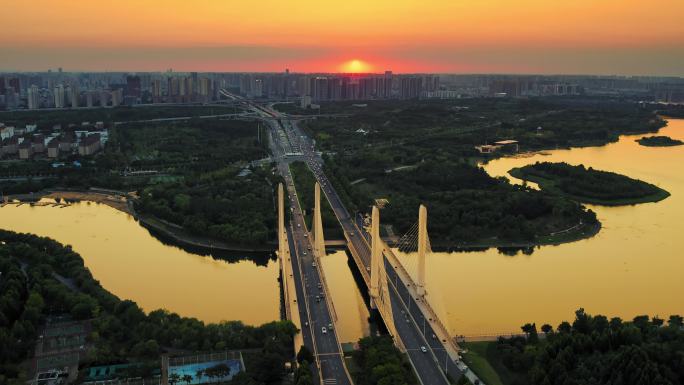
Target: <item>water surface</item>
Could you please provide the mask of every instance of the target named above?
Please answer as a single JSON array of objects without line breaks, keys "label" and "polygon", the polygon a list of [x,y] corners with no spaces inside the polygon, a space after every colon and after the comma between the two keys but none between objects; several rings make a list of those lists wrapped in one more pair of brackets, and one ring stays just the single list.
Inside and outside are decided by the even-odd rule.
[{"label": "water surface", "polygon": [[[572,320],[576,309],[583,307],[589,312],[630,319],[639,314],[658,315],[665,318],[672,314],[684,314],[684,300],[680,294],[684,285],[684,147],[644,147],[633,141],[645,135],[621,136],[619,141],[605,146],[551,151],[529,157],[506,158],[495,160],[484,166],[489,175],[510,177],[507,173],[510,169],[539,161],[566,162],[619,173],[655,184],[672,193],[670,197],[660,202],[618,207],[587,206],[596,212],[603,226],[599,234],[592,238],[558,246],[545,246],[538,248],[530,255],[505,256],[494,249],[481,252],[433,253],[426,262],[427,287],[432,302],[455,335],[470,335],[520,332],[519,326],[527,322],[549,323],[555,326],[563,320]],[[672,120],[658,134],[684,140],[684,120]],[[416,262],[414,254],[401,257],[409,271],[415,272]]]},{"label": "water surface", "polygon": [[266,266],[258,266],[250,260],[242,260],[232,263],[186,252],[176,247],[163,244],[142,227],[129,215],[102,204],[83,202],[62,208],[49,206],[33,207],[27,204],[19,206],[10,205],[0,208],[0,228],[50,237],[64,244],[68,244],[83,257],[85,264],[104,288],[123,299],[130,299],[136,302],[146,311],[164,308],[184,316],[195,317],[207,322],[215,322],[223,320],[238,320],[255,325],[279,319],[278,263],[270,259]]}]

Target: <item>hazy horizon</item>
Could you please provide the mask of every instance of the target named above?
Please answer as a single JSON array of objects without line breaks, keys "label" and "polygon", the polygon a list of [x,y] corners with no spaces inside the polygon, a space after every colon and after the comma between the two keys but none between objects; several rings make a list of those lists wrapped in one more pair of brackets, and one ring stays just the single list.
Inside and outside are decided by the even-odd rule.
[{"label": "hazy horizon", "polygon": [[678,18],[684,13],[684,1],[656,0],[648,3],[632,0],[579,1],[562,3],[537,0],[525,0],[514,3],[506,0],[471,1],[378,1],[370,3],[354,0],[339,4],[322,4],[312,1],[291,3],[266,0],[256,9],[250,4],[200,0],[190,3],[176,0],[140,2],[125,0],[112,4],[77,0],[68,2],[39,0],[30,2],[14,2],[3,5],[6,17],[0,43],[1,71],[40,72],[59,67],[86,72],[157,72],[172,68],[178,72],[281,72],[286,68],[299,73],[370,72],[481,74],[554,74],[642,76],[684,76],[684,26]]}]

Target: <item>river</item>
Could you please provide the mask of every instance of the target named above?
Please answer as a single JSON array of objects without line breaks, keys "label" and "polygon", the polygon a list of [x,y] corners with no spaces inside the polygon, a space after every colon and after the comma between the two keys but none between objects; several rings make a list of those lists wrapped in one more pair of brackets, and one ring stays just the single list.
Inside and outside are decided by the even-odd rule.
[{"label": "river", "polygon": [[73,249],[80,254],[93,275],[104,288],[121,298],[133,300],[146,311],[163,308],[185,316],[195,317],[207,322],[217,322],[223,320],[240,320],[248,324],[256,325],[279,319],[280,306],[278,276],[279,272],[277,261],[269,260],[265,266],[260,266],[246,258],[233,263],[187,252],[177,247],[164,244],[152,236],[129,215],[103,204],[81,202],[62,208],[49,206],[11,205],[0,208],[0,228],[50,237],[64,244],[72,245]]},{"label": "river", "polygon": [[[529,156],[496,159],[483,167],[493,176],[508,176],[509,169],[538,161],[567,162],[620,173],[656,184],[673,194],[662,202],[618,207],[591,206],[604,226],[596,237],[558,246],[541,246],[530,255],[507,256],[494,249],[477,252],[432,253],[426,262],[427,290],[431,302],[454,335],[475,336],[519,332],[519,326],[527,322],[558,324],[563,320],[571,320],[576,309],[583,307],[589,312],[628,319],[640,314],[666,316],[684,313],[684,302],[679,295],[684,259],[681,219],[684,215],[684,146],[664,148],[641,147],[633,140],[643,135],[621,137],[619,141],[605,146],[556,150]],[[190,253],[160,242],[130,216],[107,206],[85,202],[62,208],[53,207],[9,206],[0,209],[0,228],[48,236],[73,247],[84,258],[86,265],[105,288],[120,297],[134,300],[146,311],[162,308],[206,321],[237,320],[256,325],[279,318],[278,264],[271,260],[264,266],[247,259],[232,263]],[[341,342],[350,342],[370,333],[368,309],[349,268],[345,252],[333,252],[321,261],[336,311]],[[684,140],[684,120],[673,120],[659,134]],[[415,255],[399,255],[409,272],[414,273],[417,266]]]},{"label": "river", "polygon": [[[684,269],[684,242],[682,220],[684,216],[684,147],[646,147],[638,145],[634,140],[646,135],[620,136],[619,141],[604,146],[555,150],[526,157],[501,158],[484,165],[485,170],[492,176],[506,176],[516,183],[522,182],[507,175],[510,169],[539,161],[566,162],[619,173],[655,184],[670,192],[672,196],[660,202],[616,207],[586,205],[597,214],[604,227],[595,237],[563,245],[537,247],[531,255],[506,256],[493,249],[477,252],[433,253],[426,261],[427,290],[435,307],[454,335],[476,336],[515,332],[520,333],[520,326],[527,322],[537,322],[538,329],[544,322],[555,326],[564,320],[572,321],[576,309],[583,307],[587,312],[630,319],[639,314],[658,315],[665,319],[671,314],[684,314],[684,301],[679,294],[682,288],[682,273]],[[658,134],[684,140],[684,120],[672,119]],[[405,266],[414,274],[416,266],[415,255],[401,255]]]}]

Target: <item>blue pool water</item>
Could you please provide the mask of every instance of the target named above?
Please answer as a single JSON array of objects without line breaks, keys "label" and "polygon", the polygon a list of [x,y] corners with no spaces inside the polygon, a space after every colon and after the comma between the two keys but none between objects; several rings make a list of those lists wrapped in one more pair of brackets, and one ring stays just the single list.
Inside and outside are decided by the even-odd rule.
[{"label": "blue pool water", "polygon": [[[189,375],[192,376],[193,380],[190,384],[202,384],[220,381],[228,381],[241,370],[241,362],[238,360],[223,360],[219,361],[215,361],[169,367],[169,376],[174,373],[178,374],[181,378],[185,375]],[[220,364],[226,364],[230,369],[230,375],[219,378],[211,378],[204,375],[199,378],[196,377],[196,373],[201,370],[205,370],[208,368],[213,367]],[[182,385],[187,383],[181,380],[178,384]]]}]

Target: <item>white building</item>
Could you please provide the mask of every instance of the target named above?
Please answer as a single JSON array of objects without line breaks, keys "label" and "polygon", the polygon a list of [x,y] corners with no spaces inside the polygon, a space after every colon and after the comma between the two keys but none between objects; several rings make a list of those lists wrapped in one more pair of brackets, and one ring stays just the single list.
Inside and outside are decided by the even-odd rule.
[{"label": "white building", "polygon": [[32,85],[28,90],[28,108],[31,109],[36,109],[40,108],[40,92],[38,86],[34,85]]},{"label": "white building", "polygon": [[64,86],[61,84],[55,88],[54,93],[55,107],[58,108],[64,108],[66,103],[66,99],[65,90]]},{"label": "white building", "polygon": [[15,133],[15,128],[12,126],[8,126],[10,127],[4,127],[0,129],[0,140],[8,139],[9,138],[13,137]]}]

